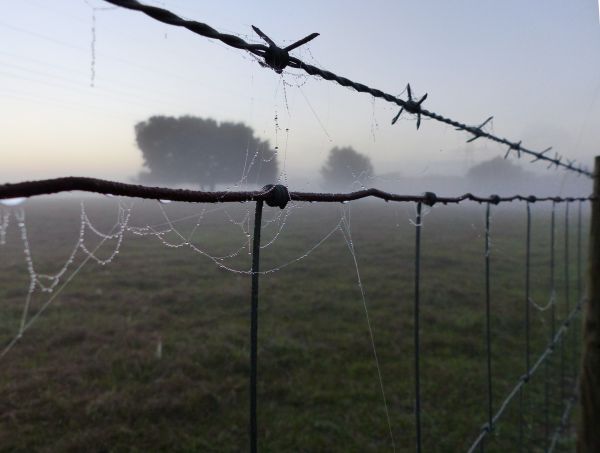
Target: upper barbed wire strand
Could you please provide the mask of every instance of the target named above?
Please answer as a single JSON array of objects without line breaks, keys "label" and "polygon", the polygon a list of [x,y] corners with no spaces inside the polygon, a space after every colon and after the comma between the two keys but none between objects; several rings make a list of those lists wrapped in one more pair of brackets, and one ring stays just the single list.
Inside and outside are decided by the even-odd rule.
[{"label": "upper barbed wire strand", "polygon": [[[288,52],[284,49],[280,49],[274,45],[251,44],[237,36],[220,32],[205,23],[183,19],[170,11],[163,8],[143,4],[136,0],[104,0],[108,3],[131,10],[140,11],[158,21],[171,25],[183,27],[199,35],[212,39],[218,40],[229,46],[250,52],[264,59],[267,53],[275,49]],[[484,131],[479,126],[471,126],[423,108],[419,106],[418,111],[414,112],[408,111],[452,126],[459,130],[471,133],[478,138],[486,138],[497,143],[508,146],[509,151],[515,151],[520,158],[521,153],[535,157],[532,162],[540,160],[548,162],[550,167],[559,167],[593,178],[592,172],[580,166],[576,166],[574,160],[566,159],[557,154],[552,157],[544,155],[549,149],[539,152],[523,147],[520,141],[512,141]],[[295,57],[289,57],[287,64],[291,67],[300,69],[310,75],[317,76],[363,93],[367,93],[375,97],[397,105],[403,108],[412,107],[412,103],[382,91],[354,81],[331,72],[306,63]]]}]

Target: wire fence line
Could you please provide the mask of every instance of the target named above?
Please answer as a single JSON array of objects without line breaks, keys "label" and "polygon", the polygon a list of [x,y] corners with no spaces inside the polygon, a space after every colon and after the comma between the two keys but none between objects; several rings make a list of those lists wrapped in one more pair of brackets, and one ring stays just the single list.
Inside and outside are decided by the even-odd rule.
[{"label": "wire fence line", "polygon": [[[486,340],[488,421],[483,425],[479,434],[467,452],[483,451],[486,438],[491,434],[512,401],[519,396],[519,424],[518,451],[523,451],[523,394],[526,387],[541,365],[545,365],[543,410],[544,414],[545,451],[552,452],[557,448],[559,439],[568,423],[570,413],[577,400],[577,359],[579,343],[574,335],[571,336],[573,349],[571,356],[573,368],[574,385],[571,394],[567,396],[568,390],[565,389],[566,371],[565,346],[569,330],[575,334],[577,327],[575,319],[580,313],[583,305],[586,301],[583,297],[581,280],[577,281],[578,302],[574,308],[570,308],[570,282],[569,262],[570,252],[569,229],[569,203],[567,202],[565,211],[564,246],[564,280],[566,309],[567,313],[557,329],[555,266],[556,266],[556,215],[555,211],[556,201],[552,201],[552,207],[550,227],[550,281],[551,293],[549,305],[541,309],[551,308],[550,341],[535,362],[531,366],[531,337],[530,308],[532,301],[530,297],[531,265],[531,211],[529,201],[526,207],[525,287],[525,324],[524,328],[525,332],[525,372],[493,413],[493,400],[490,329],[490,261],[489,236],[490,202],[486,208],[485,263],[486,306],[486,326],[485,330]],[[549,365],[551,357],[560,345],[560,401],[564,401],[564,409],[555,430],[551,434],[549,388],[551,384]],[[580,200],[577,218],[577,279],[581,278],[582,256],[581,240],[582,232],[582,221],[581,214],[582,204]]]},{"label": "wire fence line", "polygon": [[[372,189],[349,193],[315,193],[291,192],[283,185],[269,185],[258,191],[230,192],[209,192],[140,186],[90,178],[69,177],[0,185],[0,199],[15,198],[77,190],[112,195],[174,201],[210,203],[255,202],[254,229],[252,245],[250,333],[249,422],[250,452],[258,452],[257,382],[258,378],[258,324],[261,229],[264,204],[283,209],[290,200],[304,202],[344,202],[371,197],[391,202],[416,203],[414,281],[414,341],[415,425],[416,451],[423,452],[423,439],[421,389],[421,333],[420,320],[422,207],[438,204],[457,204],[469,201],[485,204],[484,282],[485,286],[485,388],[485,407],[486,419],[467,451],[484,451],[486,441],[495,431],[511,403],[519,398],[519,431],[518,446],[520,451],[527,444],[524,402],[528,385],[544,364],[544,396],[541,404],[544,417],[544,439],[546,451],[552,451],[557,446],[575,401],[575,390],[566,389],[567,360],[565,359],[567,334],[584,302],[582,291],[582,205],[595,197],[539,197],[520,195],[505,197],[494,195],[484,197],[468,194],[456,197],[442,197],[430,192],[418,196],[394,194]],[[494,370],[492,355],[492,260],[493,254],[490,245],[490,216],[494,205],[521,201],[526,207],[524,321],[524,372],[499,405],[493,405],[498,396],[493,386]],[[537,306],[531,299],[531,203],[551,202],[549,274],[550,300],[546,307]],[[569,240],[569,204],[578,202],[577,221],[577,284],[578,302],[573,309],[569,304],[569,293],[565,299],[567,312],[560,322],[556,304],[556,205],[565,202],[564,271],[566,290],[569,291],[570,268],[568,264],[571,244]],[[541,311],[550,310],[549,339],[542,353],[532,362],[530,306],[534,306]],[[559,400],[565,403],[559,423],[553,428],[551,419],[553,402],[550,395],[553,379],[549,361],[560,346]],[[570,350],[573,380],[576,380],[577,356],[580,344],[573,335]]]},{"label": "wire fence line", "polygon": [[593,174],[588,168],[555,152],[551,156],[552,146],[540,152],[522,146],[522,141],[510,140],[488,132],[483,129],[492,117],[477,126],[469,125],[426,109],[422,105],[427,98],[427,93],[418,100],[413,99],[410,84],[407,84],[408,99],[405,100],[393,95],[309,64],[289,55],[290,51],[316,38],[319,34],[313,33],[284,48],[278,47],[273,40],[257,27],[251,27],[268,45],[248,43],[237,35],[222,33],[205,23],[184,19],[166,9],[141,3],[136,0],[104,0],[108,3],[124,8],[141,12],[162,23],[185,28],[196,34],[211,39],[216,39],[229,46],[249,52],[263,60],[263,64],[280,73],[288,66],[305,72],[310,75],[318,76],[324,79],[386,101],[400,107],[400,111],[392,120],[393,125],[404,111],[417,116],[417,128],[419,128],[422,116],[447,124],[458,130],[472,134],[469,142],[482,137],[508,147],[505,157],[514,152],[519,159],[524,154],[533,157],[532,162],[543,161],[549,163],[548,168],[559,167],[593,178]]}]

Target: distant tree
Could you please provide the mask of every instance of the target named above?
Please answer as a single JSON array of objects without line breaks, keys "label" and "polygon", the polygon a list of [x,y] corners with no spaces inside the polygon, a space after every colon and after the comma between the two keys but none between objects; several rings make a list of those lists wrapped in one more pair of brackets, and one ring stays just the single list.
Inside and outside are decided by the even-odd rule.
[{"label": "distant tree", "polygon": [[321,174],[326,186],[339,189],[347,187],[357,180],[363,182],[373,176],[374,171],[369,157],[359,153],[350,147],[341,147],[343,148],[334,147],[330,151],[327,159],[321,169]]},{"label": "distant tree", "polygon": [[261,184],[275,182],[278,171],[278,166],[275,151],[271,149],[269,143],[256,138],[251,128],[241,123],[223,122],[219,124],[215,120],[188,116],[178,117],[154,116],[135,125],[136,142],[143,155],[145,170],[140,173],[139,179],[143,182],[174,184],[190,183],[213,189],[218,183],[233,183],[241,180],[242,176],[246,176],[249,183]]},{"label": "distant tree", "polygon": [[497,157],[483,162],[470,168],[467,174],[467,181],[470,188],[474,190],[481,190],[494,191],[498,193],[506,193],[515,191],[524,186],[531,177],[530,173],[525,171],[520,167],[501,157]]}]

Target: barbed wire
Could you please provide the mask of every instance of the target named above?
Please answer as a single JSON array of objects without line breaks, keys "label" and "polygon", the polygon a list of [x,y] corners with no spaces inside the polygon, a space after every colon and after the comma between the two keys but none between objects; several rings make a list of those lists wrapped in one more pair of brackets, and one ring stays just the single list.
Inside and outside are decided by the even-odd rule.
[{"label": "barbed wire", "polygon": [[419,128],[422,116],[453,126],[457,130],[468,132],[473,135],[467,142],[480,138],[485,138],[508,147],[505,157],[514,152],[519,159],[523,154],[534,157],[531,162],[544,161],[548,163],[548,167],[563,168],[593,178],[592,172],[586,167],[555,152],[553,156],[548,155],[553,147],[538,152],[523,146],[521,141],[513,141],[485,131],[482,128],[490,121],[491,117],[478,126],[471,126],[426,109],[421,106],[427,97],[427,93],[419,100],[413,99],[410,84],[407,84],[408,99],[404,100],[378,89],[351,80],[331,72],[306,63],[298,58],[289,55],[290,51],[316,38],[320,34],[314,33],[284,48],[278,47],[273,40],[257,27],[253,26],[254,31],[269,45],[248,43],[238,36],[220,32],[205,23],[181,18],[167,9],[143,4],[136,0],[104,0],[109,3],[127,9],[139,11],[162,23],[185,28],[196,34],[212,39],[218,40],[229,46],[250,52],[265,61],[261,64],[281,73],[287,66],[302,70],[310,75],[318,76],[324,79],[386,101],[395,104],[401,108],[400,112],[392,119],[393,125],[404,110],[417,117],[417,128]]},{"label": "barbed wire", "polygon": [[431,206],[438,204],[457,204],[467,201],[496,204],[518,201],[522,201],[530,203],[551,201],[555,203],[596,200],[594,196],[573,197],[521,195],[503,196],[496,195],[480,196],[469,193],[454,197],[439,196],[432,192],[426,192],[421,195],[407,195],[391,193],[372,188],[346,193],[326,193],[289,191],[284,185],[267,185],[260,190],[250,191],[204,191],[137,185],[87,177],[77,177],[72,176],[59,178],[4,184],[0,185],[0,199],[9,199],[54,194],[73,191],[81,191],[109,195],[182,202],[209,203],[264,201],[268,206],[284,208],[289,201],[314,202],[346,202],[369,198],[374,198],[396,202],[416,202]]}]

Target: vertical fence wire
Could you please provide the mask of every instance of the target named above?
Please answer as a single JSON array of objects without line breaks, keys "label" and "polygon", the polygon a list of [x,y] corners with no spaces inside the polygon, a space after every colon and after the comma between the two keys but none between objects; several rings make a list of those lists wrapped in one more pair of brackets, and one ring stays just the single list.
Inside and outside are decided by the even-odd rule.
[{"label": "vertical fence wire", "polygon": [[523,451],[524,439],[524,399],[524,391],[523,387],[520,387],[519,392],[519,421],[518,444],[518,451],[521,452]]},{"label": "vertical fence wire", "polygon": [[544,418],[545,446],[544,451],[546,452],[549,450],[550,436],[549,406],[549,364],[550,360],[546,360],[544,368]]},{"label": "vertical fence wire", "polygon": [[553,200],[551,212],[550,251],[550,286],[551,308],[551,330],[550,341],[554,339],[556,332],[556,310],[555,277],[555,226],[556,208],[556,204]]},{"label": "vertical fence wire", "polygon": [[485,308],[486,342],[487,374],[487,396],[488,428],[491,432],[493,428],[492,373],[491,342],[490,301],[491,303],[490,277],[490,202],[486,203],[485,226]]},{"label": "vertical fence wire", "polygon": [[569,236],[570,232],[570,217],[569,202],[567,202],[565,206],[565,214],[564,249],[564,258],[565,262],[564,267],[565,289],[566,317],[570,311],[570,261],[569,263],[570,255],[570,240]]},{"label": "vertical fence wire", "polygon": [[[559,364],[553,360],[559,344],[564,348],[568,345],[567,341],[569,330],[580,307],[580,303],[563,317],[557,319],[556,276],[556,200],[552,200],[549,267],[550,284],[548,305],[539,308],[542,312],[549,310],[551,318],[546,313],[544,323],[548,325],[550,336],[547,346],[533,364],[531,360],[531,313],[527,314],[534,302],[531,296],[532,233],[531,206],[527,208],[527,227],[525,267],[526,279],[525,300],[529,307],[525,307],[525,351],[522,356],[527,370],[503,401],[498,404],[497,412],[494,416],[494,401],[492,363],[491,274],[491,211],[494,200],[489,200],[486,205],[485,226],[485,341],[487,365],[487,399],[486,422],[467,452],[484,451],[490,434],[495,431],[496,425],[513,399],[517,399],[520,426],[515,438],[519,450],[530,451],[530,427],[525,420],[525,408],[527,404],[525,387],[535,372],[543,366],[544,371],[543,382],[543,424],[539,434],[537,428],[531,432],[537,442],[536,446],[548,452],[557,447],[559,439],[563,432],[575,400],[575,396],[560,400]],[[571,255],[570,239],[565,245],[569,260]],[[570,224],[565,234],[570,236]],[[567,275],[570,279],[570,262]]]},{"label": "vertical fence wire", "polygon": [[[556,330],[556,306],[555,283],[555,218],[556,204],[553,200],[551,210],[550,235],[550,306],[551,317],[550,324],[550,341],[552,342],[555,336]],[[548,451],[550,447],[550,406],[550,366],[551,358],[545,362],[544,373],[544,410],[545,432],[545,451]]]},{"label": "vertical fence wire", "polygon": [[[565,319],[570,312],[570,284],[569,279],[570,275],[569,268],[569,202],[567,201],[565,205],[564,232],[564,264],[563,269],[564,273],[565,309]],[[569,337],[572,337],[572,332],[570,332],[562,342],[561,340],[561,400],[564,401],[566,397],[566,366],[569,358],[564,356],[569,353],[564,349],[567,349],[569,344]]]},{"label": "vertical fence wire", "polygon": [[257,453],[257,374],[258,356],[257,352],[258,336],[258,305],[260,250],[260,238],[262,218],[263,200],[257,200],[255,209],[254,230],[252,254],[252,264],[251,273],[252,277],[251,290],[251,315],[250,340],[251,344],[250,363],[250,421],[249,425],[250,435],[250,453]]},{"label": "vertical fence wire", "polygon": [[582,206],[583,202],[579,200],[578,206],[577,229],[577,286],[578,300],[579,302],[583,299],[582,286]]},{"label": "vertical fence wire", "polygon": [[[529,201],[526,204],[526,245],[525,268],[525,330],[525,373],[524,377],[525,383],[529,382],[531,365],[530,362],[531,351],[530,344],[530,306],[531,256],[531,207]],[[519,391],[519,451],[523,451],[525,439],[524,426],[526,423],[524,396],[525,389],[522,386]]]},{"label": "vertical fence wire", "polygon": [[530,367],[530,287],[530,279],[531,257],[531,210],[530,203],[527,201],[526,208],[526,248],[525,271],[525,359],[526,379],[529,379]]},{"label": "vertical fence wire", "polygon": [[420,201],[417,205],[417,211],[415,229],[415,270],[414,293],[414,361],[415,383],[415,414],[416,436],[416,449],[417,453],[421,453],[422,447],[421,422],[420,377],[420,271],[421,249],[422,203]]},{"label": "vertical fence wire", "polygon": [[[578,201],[577,226],[577,262],[576,266],[577,284],[577,304],[581,306],[583,299],[582,270],[582,207],[583,201]],[[577,348],[578,344],[581,344],[583,340],[581,336],[580,328],[581,324],[579,321],[574,324],[574,334],[575,338],[574,347],[574,352],[576,357],[574,365],[575,369],[575,375],[577,378],[578,367],[579,369],[580,354],[578,354]]]}]

